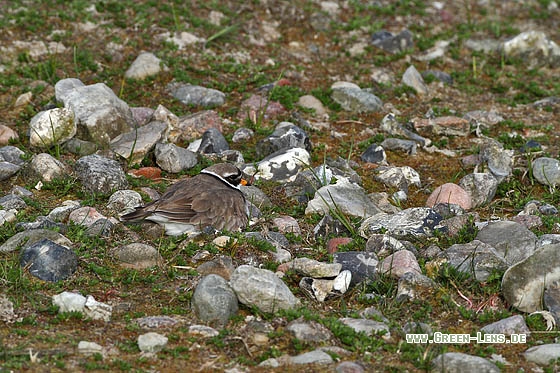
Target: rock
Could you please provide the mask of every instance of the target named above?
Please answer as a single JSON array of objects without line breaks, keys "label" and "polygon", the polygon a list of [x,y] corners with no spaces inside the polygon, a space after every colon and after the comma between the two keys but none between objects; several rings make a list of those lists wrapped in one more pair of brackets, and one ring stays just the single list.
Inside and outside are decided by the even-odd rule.
[{"label": "rock", "polygon": [[217,275],[229,281],[231,277],[231,275],[235,269],[231,257],[227,256],[219,256],[219,257],[201,264],[197,267],[197,271],[200,275],[205,276],[212,274]]},{"label": "rock", "polygon": [[202,278],[196,288],[191,302],[193,311],[199,319],[212,325],[216,325],[223,328],[228,322],[231,316],[235,315],[238,310],[238,300],[232,288],[224,278],[214,274],[210,274]]},{"label": "rock", "polygon": [[333,290],[334,288],[334,280],[326,279],[319,279],[308,277],[302,277],[299,284],[300,288],[305,292],[312,298],[319,302],[323,302],[331,296],[334,296]]},{"label": "rock", "polygon": [[413,38],[413,34],[408,30],[404,28],[399,34],[395,35],[385,30],[381,30],[374,33],[371,38],[371,43],[378,48],[390,53],[395,54],[403,52],[413,47],[414,45]]},{"label": "rock", "polygon": [[426,147],[431,145],[431,140],[423,137],[399,123],[393,113],[388,113],[382,120],[379,129],[393,136],[399,136],[413,141],[417,143],[421,146]]},{"label": "rock", "polygon": [[549,366],[551,361],[556,361],[560,356],[560,344],[555,343],[553,344],[547,344],[536,346],[531,347],[526,350],[523,355],[527,361],[535,363],[539,365],[545,366]]},{"label": "rock", "polygon": [[39,153],[41,154],[36,154],[32,157],[31,161],[25,169],[25,173],[31,178],[35,179],[36,178],[45,182],[49,182],[55,179],[61,179],[68,176],[69,172],[65,164],[60,161],[49,154],[45,153]]},{"label": "rock", "polygon": [[475,110],[466,113],[463,117],[471,123],[473,123],[478,126],[482,126],[488,129],[497,124],[505,120],[506,119],[497,112],[493,110],[488,111],[484,110]]},{"label": "rock", "polygon": [[138,341],[137,339],[138,346],[141,352],[148,353],[155,353],[161,351],[167,344],[168,338],[160,334],[153,332],[149,332],[138,336]]},{"label": "rock", "polygon": [[47,216],[47,220],[48,219],[54,222],[66,222],[69,218],[70,214],[81,206],[80,201],[68,200],[63,202],[62,201],[62,205],[54,208],[55,209],[51,210]]},{"label": "rock", "polygon": [[352,280],[352,272],[348,270],[342,270],[336,277],[333,281],[333,292],[336,294],[344,294],[350,288]]},{"label": "rock", "polygon": [[556,281],[560,280],[560,268],[558,264],[560,261],[560,244],[546,245],[536,250],[529,256],[523,260],[511,266],[505,273],[502,280],[502,292],[507,302],[514,307],[523,312],[530,313],[541,309],[543,292],[548,286]]},{"label": "rock", "polygon": [[248,119],[253,123],[259,123],[265,120],[269,120],[274,119],[282,115],[286,114],[286,110],[279,102],[271,100],[267,97],[255,94],[242,102],[237,115],[238,119],[242,122]]},{"label": "rock", "polygon": [[499,373],[500,369],[493,363],[488,360],[483,358],[462,353],[452,352],[447,352],[436,357],[432,362],[432,368],[434,372],[462,372]]},{"label": "rock", "polygon": [[547,37],[545,33],[541,31],[529,30],[522,33],[506,41],[502,45],[502,51],[507,58],[521,58],[529,68],[532,68],[548,64],[552,67],[558,67],[560,64],[560,47],[553,41]]},{"label": "rock", "polygon": [[459,186],[455,184],[451,183],[446,183],[436,188],[427,199],[426,204],[427,207],[432,207],[436,204],[441,203],[455,204],[458,205],[465,210],[470,210],[472,206],[471,196],[463,189]]},{"label": "rock", "polygon": [[83,156],[90,155],[94,153],[98,150],[98,145],[93,142],[89,141],[82,140],[74,137],[68,141],[63,144],[63,149],[71,153],[79,156]]},{"label": "rock", "polygon": [[196,166],[198,162],[197,155],[193,152],[170,143],[160,143],[156,144],[154,153],[157,165],[167,172],[177,173],[188,170]]},{"label": "rock", "polygon": [[343,361],[336,366],[335,371],[337,373],[361,373],[365,372],[365,369],[359,364],[355,362],[347,361]]},{"label": "rock", "polygon": [[167,124],[159,121],[153,121],[143,126],[136,128],[131,131],[119,135],[110,141],[110,146],[111,150],[125,159],[131,165],[140,164],[144,158],[154,147],[158,143],[164,139],[164,135],[167,129]]},{"label": "rock", "polygon": [[179,32],[165,32],[161,34],[157,35],[158,39],[163,40],[169,43],[172,43],[177,46],[179,50],[183,50],[188,46],[205,42],[205,38],[200,38],[193,34],[185,31]]},{"label": "rock", "polygon": [[417,151],[417,143],[411,140],[400,139],[396,138],[387,138],[379,145],[384,149],[393,151],[398,150],[402,151],[409,155],[416,155]]},{"label": "rock", "polygon": [[512,174],[513,166],[513,151],[504,149],[502,144],[495,140],[487,138],[481,146],[480,155],[480,159],[484,162],[486,162],[490,171],[500,183]]},{"label": "rock", "polygon": [[375,170],[374,179],[381,182],[387,186],[401,190],[407,193],[410,186],[415,186],[420,189],[421,183],[419,174],[412,168],[408,166],[397,167],[393,166],[380,166]]},{"label": "rock", "polygon": [[358,333],[362,332],[369,336],[372,336],[379,333],[379,334],[383,333],[382,336],[383,339],[388,339],[392,336],[390,334],[389,327],[385,323],[372,320],[368,319],[346,318],[342,318],[338,320]]},{"label": "rock", "polygon": [[333,87],[331,96],[334,101],[341,105],[343,109],[352,112],[373,112],[380,111],[384,103],[375,95],[359,88],[349,87]]},{"label": "rock", "polygon": [[7,126],[0,124],[0,146],[4,146],[9,144],[11,140],[12,141],[16,141],[20,138],[16,131]]},{"label": "rock", "polygon": [[293,148],[302,148],[308,151],[311,151],[311,145],[310,140],[306,133],[299,127],[289,122],[282,122],[277,125],[273,133],[267,137],[257,142],[256,147],[256,153],[258,158],[266,157],[267,156],[278,151]]},{"label": "rock", "polygon": [[426,276],[425,276],[418,272],[414,271],[404,273],[399,279],[397,291],[395,298],[399,302],[416,300],[414,299],[424,300],[427,296],[431,296],[438,286],[433,280]]},{"label": "rock", "polygon": [[378,263],[378,271],[382,274],[388,275],[395,278],[399,278],[408,272],[415,272],[421,274],[421,270],[416,258],[413,253],[407,250],[401,250],[390,255],[386,258]]},{"label": "rock", "polygon": [[412,122],[416,130],[421,133],[428,133],[441,136],[467,136],[470,131],[469,121],[465,119],[454,116],[441,116],[443,117],[429,118],[414,118]]},{"label": "rock", "polygon": [[117,190],[125,189],[129,186],[125,175],[119,163],[113,160],[97,155],[90,155],[81,158],[75,163],[74,168],[76,175],[86,190],[93,193],[100,193],[107,194]]},{"label": "rock", "polygon": [[316,213],[333,215],[337,213],[364,218],[379,213],[381,211],[368,197],[363,188],[351,182],[345,178],[339,178],[336,183],[322,187],[316,191],[314,199],[309,202],[305,211],[306,214]]},{"label": "rock", "polygon": [[429,91],[421,75],[415,67],[412,65],[407,68],[407,69],[403,75],[402,80],[403,84],[412,88],[416,91],[417,94],[422,95],[426,95]]},{"label": "rock", "polygon": [[258,241],[264,241],[269,243],[275,247],[276,249],[280,249],[287,248],[290,244],[287,238],[282,234],[278,232],[269,231],[265,233],[257,232],[245,232],[245,237],[252,238]]},{"label": "rock", "polygon": [[92,225],[97,221],[102,219],[106,219],[106,217],[97,211],[94,207],[85,206],[76,209],[71,212],[68,217],[70,221],[78,225],[82,225],[83,226],[88,227]]},{"label": "rock", "polygon": [[221,132],[223,127],[222,120],[218,113],[212,110],[204,110],[172,120],[168,124],[168,129],[167,138],[170,143],[188,142],[201,137],[205,131],[211,128],[214,128]]},{"label": "rock", "polygon": [[103,354],[104,352],[104,348],[100,345],[94,342],[84,341],[80,341],[78,344],[78,352],[83,355],[89,356],[90,355],[99,354]]},{"label": "rock", "polygon": [[376,254],[366,251],[351,251],[349,252],[338,252],[334,254],[333,262],[342,264],[342,272],[349,271],[352,273],[350,286],[354,286],[365,280],[373,280],[377,271],[378,260]]},{"label": "rock", "polygon": [[12,209],[17,210],[26,209],[27,205],[24,200],[20,197],[16,195],[12,194],[8,194],[8,195],[1,197],[0,198],[0,206],[4,209],[8,210]]},{"label": "rock", "polygon": [[127,103],[117,97],[113,91],[103,83],[99,83],[87,86],[76,84],[73,81],[66,84],[67,79],[63,79],[56,83],[55,87],[56,97],[58,101],[62,101],[65,107],[73,111],[77,122],[77,134],[80,138],[104,145],[109,144],[110,140],[122,133],[130,131],[135,125],[134,117]]},{"label": "rock", "polygon": [[535,234],[522,225],[518,223],[510,221],[499,221],[490,223],[478,232],[476,239],[490,245],[496,249],[500,256],[504,258],[509,266],[519,262],[527,258],[534,252],[537,239]]},{"label": "rock", "polygon": [[4,242],[0,247],[0,252],[12,252],[21,249],[25,249],[42,240],[47,239],[59,245],[70,247],[73,243],[67,238],[58,232],[48,229],[32,229],[17,233]]},{"label": "rock", "polygon": [[449,74],[445,72],[438,70],[426,70],[421,73],[421,74],[424,80],[432,79],[434,78],[439,81],[448,85],[452,85],[454,81],[452,76]]},{"label": "rock", "polygon": [[143,202],[141,195],[137,192],[132,190],[119,190],[112,194],[110,197],[106,207],[117,215],[120,216],[134,211],[136,207],[141,206]]},{"label": "rock", "polygon": [[459,181],[458,185],[471,196],[472,208],[483,206],[491,202],[495,195],[498,185],[497,179],[490,173],[473,173],[465,176]]},{"label": "rock", "polygon": [[122,267],[135,269],[139,270],[157,266],[163,264],[163,259],[157,249],[150,245],[139,243],[132,243],[130,244],[116,247],[110,250],[111,255],[117,259]]},{"label": "rock", "polygon": [[500,320],[482,327],[480,331],[487,334],[503,334],[507,335],[516,334],[525,334],[527,335],[531,333],[530,330],[526,324],[523,316],[519,315],[515,315],[510,317]]},{"label": "rock", "polygon": [[229,146],[225,138],[220,131],[214,128],[210,128],[203,133],[201,143],[197,151],[199,153],[205,154],[220,153],[224,151],[229,150]]},{"label": "rock", "polygon": [[162,61],[152,53],[148,52],[141,52],[137,57],[125,73],[125,78],[130,79],[144,79],[148,77],[157,75],[162,69]]},{"label": "rock", "polygon": [[314,110],[317,117],[323,118],[328,115],[327,110],[319,99],[311,95],[304,95],[299,98],[297,104],[302,107]]},{"label": "rock", "polygon": [[214,107],[223,105],[225,102],[225,94],[217,90],[195,85],[180,83],[170,83],[167,88],[171,95],[186,105],[192,105],[206,107]]},{"label": "rock", "polygon": [[148,316],[144,317],[138,318],[135,321],[138,326],[142,328],[146,328],[150,329],[161,328],[171,327],[175,326],[179,324],[178,320],[172,317],[166,316]]},{"label": "rock", "polygon": [[74,137],[77,131],[77,127],[74,116],[74,112],[67,108],[56,108],[49,110],[40,112],[33,117],[29,123],[30,145],[44,149],[47,149],[55,145],[59,145]]},{"label": "rock", "polygon": [[307,352],[290,358],[290,363],[299,365],[304,364],[330,364],[334,362],[333,358],[325,352],[320,350],[315,350],[313,351]]},{"label": "rock", "polygon": [[371,234],[367,241],[365,251],[372,252],[381,257],[385,257],[397,251],[408,249],[402,242],[388,234]]},{"label": "rock", "polygon": [[454,244],[439,255],[440,258],[446,258],[449,265],[458,270],[469,274],[480,282],[485,282],[493,272],[504,272],[509,266],[504,258],[503,253],[498,252],[495,248],[476,239],[466,244]]},{"label": "rock", "polygon": [[52,296],[53,304],[59,307],[58,313],[67,312],[82,312],[85,316],[95,320],[109,321],[111,316],[112,308],[111,306],[104,303],[98,302],[90,295],[86,297],[80,294],[66,291]]},{"label": "rock", "polygon": [[290,332],[294,337],[303,342],[310,343],[324,343],[328,341],[333,339],[333,335],[330,330],[321,324],[315,321],[305,321],[302,317],[292,321],[286,326],[286,330]]},{"label": "rock", "polygon": [[78,264],[78,257],[73,251],[66,247],[58,244],[47,239],[43,239],[30,246],[23,249],[20,255],[20,265],[28,270],[31,275],[45,281],[54,282],[67,279],[76,271]]},{"label": "rock", "polygon": [[230,282],[233,289],[236,293],[240,302],[250,307],[254,306],[258,307],[261,311],[271,313],[283,309],[291,309],[297,307],[301,302],[296,298],[285,284],[272,272],[264,269],[260,269],[247,265],[241,265],[233,272]]},{"label": "rock", "polygon": [[379,164],[379,163],[383,164],[386,163],[386,156],[385,151],[383,147],[376,144],[371,144],[362,154],[360,157],[363,162],[375,163]]},{"label": "rock", "polygon": [[316,278],[330,278],[338,276],[341,270],[342,266],[341,264],[320,262],[306,257],[300,257],[302,258],[297,258],[288,263],[281,264],[281,268],[277,269],[285,272],[289,269],[295,271],[300,274],[304,276],[308,276]]},{"label": "rock", "polygon": [[256,164],[256,168],[254,165],[247,165],[241,169],[246,175],[253,175],[255,180],[263,179],[276,181],[281,183],[293,181],[300,170],[310,164],[310,154],[304,148],[291,148],[293,149],[282,150],[268,156]]},{"label": "rock", "polygon": [[253,138],[254,134],[254,131],[248,128],[244,127],[240,128],[238,128],[234,133],[232,137],[232,142],[235,143],[239,143],[243,142],[248,141]]},{"label": "rock", "polygon": [[205,325],[192,325],[190,326],[189,327],[189,334],[206,338],[210,338],[215,337],[219,335],[219,331],[213,328],[209,327]]},{"label": "rock", "polygon": [[560,162],[556,159],[545,157],[539,157],[533,161],[532,166],[533,175],[537,180],[541,184],[553,187],[560,184]]},{"label": "rock", "polygon": [[431,237],[434,231],[444,231],[444,227],[441,225],[442,217],[431,208],[417,207],[403,210],[395,214],[379,213],[369,217],[362,222],[359,230],[362,237],[368,238],[374,234],[386,229],[385,233],[397,238],[406,238],[410,236],[415,237]]},{"label": "rock", "polygon": [[278,217],[274,218],[272,222],[278,229],[279,233],[290,233],[296,235],[294,236],[298,236],[302,233],[298,223],[296,219],[290,216],[283,215]]},{"label": "rock", "polygon": [[346,245],[351,243],[352,241],[353,243],[353,239],[349,237],[334,237],[336,238],[332,238],[327,241],[327,251],[329,254],[333,254],[337,252],[340,246]]}]

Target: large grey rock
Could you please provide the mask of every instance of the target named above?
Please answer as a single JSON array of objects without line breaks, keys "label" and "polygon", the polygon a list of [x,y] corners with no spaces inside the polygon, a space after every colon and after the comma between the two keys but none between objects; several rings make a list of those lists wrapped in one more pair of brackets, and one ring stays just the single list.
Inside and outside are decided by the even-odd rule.
[{"label": "large grey rock", "polygon": [[420,95],[424,95],[429,92],[428,88],[423,79],[422,76],[415,67],[412,65],[407,68],[407,69],[403,75],[402,79],[402,83],[412,88]]},{"label": "large grey rock", "polygon": [[205,322],[222,327],[228,323],[230,317],[236,314],[238,310],[238,300],[234,291],[225,279],[220,276],[213,274],[203,277],[198,284],[193,295],[192,302],[192,308],[198,318]]},{"label": "large grey rock", "polygon": [[463,244],[454,244],[439,255],[440,258],[447,258],[447,263],[458,270],[469,274],[478,281],[482,282],[487,280],[490,275],[494,272],[503,272],[508,268],[508,264],[504,258],[502,253],[498,252],[495,248],[483,242],[476,240]]},{"label": "large grey rock", "polygon": [[360,236],[368,238],[373,234],[379,233],[384,230],[390,235],[397,238],[418,237],[431,237],[436,230],[443,232],[445,229],[441,224],[443,218],[431,208],[417,207],[403,210],[394,214],[389,214],[382,212],[369,217],[363,221],[360,227]]},{"label": "large grey rock", "polygon": [[116,247],[110,250],[110,253],[119,261],[121,266],[128,268],[140,269],[144,269],[163,264],[163,259],[157,249],[150,245],[138,242]]},{"label": "large grey rock", "polygon": [[47,239],[60,245],[68,247],[73,244],[70,240],[60,233],[50,229],[32,229],[21,232],[19,232],[12,236],[0,246],[0,252],[11,252],[20,249],[24,249],[44,239]]},{"label": "large grey rock", "polygon": [[215,128],[210,128],[204,132],[202,138],[200,145],[197,151],[203,154],[207,154],[220,153],[229,150],[229,145],[227,141],[221,132]]},{"label": "large grey rock", "polygon": [[129,164],[133,165],[141,163],[144,158],[148,153],[156,144],[164,139],[164,135],[167,129],[167,124],[160,121],[153,121],[143,126],[138,127],[129,132],[119,135],[111,140],[110,146],[111,150],[125,159],[126,159]]},{"label": "large grey rock", "polygon": [[503,257],[509,266],[513,265],[530,256],[535,251],[537,238],[535,234],[528,229],[524,225],[511,221],[499,221],[490,223],[478,232],[476,239],[485,243],[495,248],[502,258]]},{"label": "large grey rock", "polygon": [[535,363],[539,365],[546,366],[550,365],[551,361],[556,361],[560,356],[560,346],[559,342],[554,344],[547,344],[536,346],[531,347],[524,352],[523,354],[526,360]]},{"label": "large grey rock", "polygon": [[552,244],[541,247],[524,260],[510,267],[505,273],[502,280],[502,290],[504,297],[509,304],[521,311],[530,313],[541,309],[543,301],[542,296],[547,287],[560,279],[560,244]]},{"label": "large grey rock", "polygon": [[339,178],[336,183],[322,187],[316,191],[315,196],[308,204],[305,212],[306,214],[317,213],[333,215],[340,212],[346,215],[355,216],[363,218],[382,212],[368,197],[364,189],[345,178]]},{"label": "large grey rock", "polygon": [[519,315],[516,315],[503,319],[487,325],[481,328],[481,332],[489,334],[504,334],[508,335],[515,334],[530,334],[530,330],[525,322],[523,316]]},{"label": "large grey rock", "polygon": [[390,32],[385,30],[381,30],[374,33],[371,37],[371,43],[375,46],[388,52],[394,54],[400,53],[414,46],[413,35],[408,29],[405,29],[396,35]]},{"label": "large grey rock", "polygon": [[156,163],[166,172],[177,173],[193,168],[198,162],[196,153],[173,144],[167,143],[160,143],[156,145],[154,154],[156,159]]},{"label": "large grey rock", "polygon": [[333,100],[341,105],[343,109],[352,112],[373,112],[381,110],[383,103],[380,98],[373,94],[359,88],[347,87],[342,87],[334,89],[333,87],[331,96]]},{"label": "large grey rock", "polygon": [[242,170],[248,175],[254,175],[255,180],[262,179],[267,180],[271,180],[279,182],[288,182],[293,181],[300,170],[310,164],[310,155],[308,151],[302,148],[290,148],[292,149],[281,150],[268,156],[256,164],[256,168],[254,165],[245,165]]},{"label": "large grey rock", "polygon": [[[130,131],[135,126],[135,121],[131,111],[127,103],[117,97],[113,91],[103,83],[99,83],[86,86],[81,86],[73,81],[66,84],[65,80],[58,81],[54,88],[57,95],[57,100],[63,101],[65,107],[73,111],[77,122],[77,136],[85,140],[90,140],[103,145],[109,144],[110,140],[123,133]],[[62,90],[63,87],[69,86],[70,90]]]},{"label": "large grey rock", "polygon": [[152,53],[148,52],[141,52],[126,71],[124,77],[130,79],[144,79],[151,76],[157,75],[162,69],[162,61],[156,56]]},{"label": "large grey rock", "polygon": [[432,368],[434,372],[457,373],[477,372],[478,373],[499,373],[500,369],[493,363],[488,360],[481,357],[469,355],[468,354],[453,352],[449,352],[437,356],[432,362]]},{"label": "large grey rock", "polygon": [[236,293],[240,302],[250,307],[255,306],[264,312],[272,313],[281,309],[291,309],[297,307],[301,302],[297,299],[283,281],[272,272],[268,270],[256,268],[248,265],[240,265],[233,273],[231,277],[230,283],[233,289]]},{"label": "large grey rock", "polygon": [[225,94],[217,90],[195,85],[180,83],[170,83],[167,88],[174,97],[186,105],[194,105],[206,107],[222,106],[225,102]]},{"label": "large grey rock", "polygon": [[546,157],[541,157],[534,160],[532,164],[533,175],[537,180],[541,184],[554,187],[560,184],[560,163],[557,159]]},{"label": "large grey rock", "polygon": [[126,189],[128,185],[126,177],[119,163],[113,160],[97,155],[91,155],[80,158],[75,164],[74,170],[78,178],[81,182],[84,188],[89,191],[95,193],[110,193],[116,190]]},{"label": "large grey rock", "polygon": [[0,181],[6,180],[14,175],[21,169],[25,162],[21,157],[25,154],[25,153],[16,147],[12,146],[5,146],[0,148]]},{"label": "large grey rock", "polygon": [[59,160],[46,153],[40,153],[34,155],[24,171],[26,175],[34,179],[36,178],[48,182],[54,179],[60,179],[68,176],[69,172],[67,166]]},{"label": "large grey rock", "polygon": [[20,256],[20,265],[28,270],[30,274],[44,281],[55,282],[66,279],[72,275],[76,270],[78,265],[78,259],[76,254],[70,249],[64,246],[55,243],[47,239],[43,239],[22,250]]},{"label": "large grey rock", "polygon": [[257,157],[262,158],[280,150],[292,148],[303,148],[311,152],[311,144],[308,136],[301,128],[289,122],[281,122],[275,129],[273,133],[267,137],[259,141],[256,145],[256,151]]},{"label": "large grey rock", "polygon": [[548,64],[553,67],[558,67],[560,64],[560,47],[554,41],[547,37],[545,33],[541,31],[529,30],[522,33],[506,41],[502,45],[502,49],[506,57],[522,58],[529,67],[534,67]]},{"label": "large grey rock", "polygon": [[459,181],[458,185],[466,191],[471,196],[472,208],[476,208],[482,206],[491,202],[495,195],[498,185],[497,179],[490,173],[473,173],[465,176]]},{"label": "large grey rock", "polygon": [[54,145],[59,145],[72,138],[76,134],[77,130],[73,111],[67,108],[57,108],[40,112],[31,119],[29,126],[30,145],[41,148],[47,149]]},{"label": "large grey rock", "polygon": [[511,150],[504,149],[502,144],[495,140],[489,138],[481,145],[480,156],[481,160],[487,163],[488,168],[495,178],[500,182],[504,180],[512,174],[513,166],[513,151]]}]

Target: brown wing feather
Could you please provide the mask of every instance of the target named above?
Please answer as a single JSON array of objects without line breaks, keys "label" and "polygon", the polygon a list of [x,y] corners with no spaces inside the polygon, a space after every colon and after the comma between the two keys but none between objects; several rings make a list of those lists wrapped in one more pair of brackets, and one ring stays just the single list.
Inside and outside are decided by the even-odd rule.
[{"label": "brown wing feather", "polygon": [[[219,230],[225,229],[233,231],[246,227],[248,219],[245,209],[245,199],[242,193],[216,180],[212,175],[200,174],[195,177],[178,182],[168,189],[159,200],[152,202],[121,218],[123,220],[138,220],[148,217],[153,214],[157,214],[175,222],[189,223],[202,226],[211,226]],[[218,195],[220,200],[215,200]]]}]

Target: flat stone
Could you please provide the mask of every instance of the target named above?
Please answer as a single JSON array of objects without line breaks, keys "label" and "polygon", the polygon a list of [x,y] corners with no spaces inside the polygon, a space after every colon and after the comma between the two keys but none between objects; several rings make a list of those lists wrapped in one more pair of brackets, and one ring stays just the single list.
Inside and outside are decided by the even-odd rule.
[{"label": "flat stone", "polygon": [[531,347],[524,352],[523,355],[527,361],[536,363],[536,364],[544,366],[548,366],[551,360],[556,361],[560,356],[560,344],[554,343],[556,344],[547,344],[536,346]]},{"label": "flat stone", "polygon": [[437,356],[432,362],[432,368],[434,372],[470,372],[499,373],[500,369],[493,363],[488,360],[483,358],[462,353],[453,352],[449,352]]},{"label": "flat stone", "polygon": [[495,248],[510,266],[523,260],[530,256],[535,250],[537,238],[536,235],[524,226],[518,223],[510,221],[498,221],[491,222],[480,230],[475,238]]},{"label": "flat stone", "polygon": [[44,281],[55,282],[66,279],[72,275],[76,270],[78,265],[78,257],[73,251],[66,247],[55,243],[47,239],[43,239],[22,250],[20,256],[20,264],[22,268],[27,268],[30,274]]}]

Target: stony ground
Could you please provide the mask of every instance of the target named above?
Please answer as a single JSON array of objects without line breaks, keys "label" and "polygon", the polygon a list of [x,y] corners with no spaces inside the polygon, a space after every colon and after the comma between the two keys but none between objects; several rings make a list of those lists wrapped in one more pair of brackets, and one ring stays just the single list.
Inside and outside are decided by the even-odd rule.
[{"label": "stony ground", "polygon": [[[30,147],[27,132],[30,118],[54,100],[54,84],[62,78],[75,77],[87,84],[104,82],[130,105],[154,108],[161,104],[179,116],[203,109],[183,105],[166,93],[165,86],[174,79],[224,91],[227,103],[214,109],[233,123],[223,131],[228,139],[236,128],[247,125],[236,120],[241,101],[264,85],[282,79],[290,83],[271,97],[293,110],[298,97],[310,93],[321,99],[330,112],[324,129],[311,132],[314,166],[321,163],[324,155],[346,157],[358,162],[358,171],[368,192],[395,192],[372,180],[374,169],[360,160],[360,154],[382,134],[378,129],[381,119],[391,111],[403,122],[424,116],[431,108],[436,116],[461,115],[474,110],[494,110],[506,119],[485,132],[515,150],[532,138],[542,144],[542,154],[557,158],[560,129],[558,106],[536,107],[530,104],[545,97],[560,96],[557,66],[530,66],[523,58],[505,59],[497,53],[476,52],[466,47],[467,40],[502,40],[528,30],[544,31],[551,40],[560,41],[559,12],[554,1],[491,2],[355,1],[337,2],[297,1],[203,2],[102,1],[93,5],[83,1],[60,2],[55,0],[38,3],[23,1],[0,1],[0,50],[0,123],[18,132],[19,140],[10,142],[30,156],[41,151]],[[469,333],[488,323],[517,313],[499,297],[499,279],[478,286],[463,278],[435,275],[444,290],[412,303],[398,304],[392,300],[397,282],[387,278],[354,289],[343,297],[322,303],[313,302],[298,291],[296,276],[284,280],[304,302],[304,309],[289,314],[267,315],[245,307],[216,338],[205,339],[187,334],[188,326],[196,322],[188,305],[198,274],[176,266],[196,267],[189,257],[194,253],[178,240],[161,237],[155,241],[166,261],[165,267],[139,271],[119,268],[106,252],[127,238],[121,227],[110,240],[91,239],[74,227],[71,239],[79,243],[80,268],[71,280],[48,285],[19,270],[17,253],[0,255],[0,288],[13,303],[20,321],[0,324],[0,371],[57,371],[118,370],[149,371],[219,371],[237,366],[241,370],[265,370],[255,366],[266,358],[309,351],[316,346],[300,343],[283,330],[287,322],[300,316],[326,324],[336,336],[336,344],[350,352],[340,360],[359,361],[368,370],[429,370],[431,359],[445,351],[458,351],[480,356],[502,355],[510,364],[504,370],[537,369],[518,355],[531,345],[554,342],[555,333],[537,333],[546,329],[540,317],[523,315],[534,334],[526,345],[409,345],[397,331],[389,341],[359,337],[342,329],[331,319],[353,314],[371,305],[381,310],[395,331],[407,321],[425,321],[438,331]],[[456,151],[456,158],[420,151],[414,157],[387,151],[389,164],[413,167],[422,177],[422,189],[412,189],[402,208],[423,206],[431,190],[444,183],[453,182],[473,170],[461,165],[461,157],[478,152],[475,134],[464,137],[431,137],[438,148]],[[476,210],[482,220],[492,217],[508,218],[518,213],[529,199],[539,199],[558,206],[559,196],[535,182],[527,171],[528,157],[517,152],[514,175],[501,185],[492,203]],[[301,239],[292,238],[291,254],[329,261],[324,242],[316,242],[311,231],[318,217],[303,215],[303,207],[284,197],[281,186],[264,183],[260,185],[276,206],[264,215],[287,214],[297,218],[303,232]],[[116,306],[111,323],[87,320],[75,314],[58,315],[50,297],[65,290],[75,290]],[[173,315],[182,321],[181,325],[165,332],[169,338],[169,345],[155,359],[141,356],[135,341],[142,330],[131,320],[147,315]],[[371,90],[385,102],[382,111],[372,113],[351,113],[343,110],[331,100],[329,88],[334,81],[349,81]],[[18,215],[18,221],[30,221],[69,199],[85,199],[79,184],[71,180],[35,192],[27,209]],[[401,83],[402,74],[412,63],[420,71],[431,69],[445,71],[455,79],[451,85],[429,80],[429,94],[419,95]],[[407,27],[414,35],[415,45],[403,53],[389,54],[370,45],[371,33],[383,29],[397,33]],[[125,80],[123,74],[141,51],[150,51],[162,59],[169,69],[145,81]],[[259,316],[276,327],[264,345],[245,339],[246,316]],[[186,31],[206,40],[180,49],[156,38],[165,31]],[[271,132],[276,122],[265,120],[254,128],[257,134],[251,143],[231,145],[245,154],[246,161],[255,161],[254,143]],[[248,244],[223,252],[240,265],[246,257],[259,257],[273,270],[274,266],[258,248]],[[80,340],[94,341],[110,349],[108,356],[83,357],[75,351]],[[452,42],[443,57],[425,63],[416,59],[439,40]],[[52,42],[61,42],[66,48],[62,54],[53,49],[37,56],[20,42]],[[497,294],[496,307],[473,313],[460,293],[479,305]],[[4,195],[16,184],[32,189],[36,182],[19,177],[0,183]],[[559,233],[557,216],[534,229],[535,233]],[[12,223],[0,227],[0,243],[16,233]],[[56,148],[49,151],[71,165],[76,157]],[[102,211],[106,196],[84,196]],[[371,77],[382,70],[391,77],[384,85]],[[322,121],[309,111],[300,110],[301,115],[313,124]],[[15,107],[17,97],[32,91],[31,101]],[[387,295],[381,300],[365,300],[363,294],[375,292]],[[326,368],[312,365],[292,370],[321,371]],[[225,16],[217,26],[211,22],[217,11]],[[453,240],[441,237],[440,246],[452,245]],[[163,190],[167,182],[155,186]],[[169,181],[178,175],[165,175]]]}]

